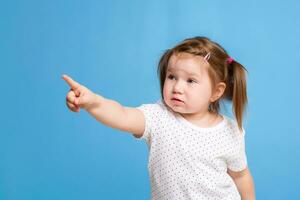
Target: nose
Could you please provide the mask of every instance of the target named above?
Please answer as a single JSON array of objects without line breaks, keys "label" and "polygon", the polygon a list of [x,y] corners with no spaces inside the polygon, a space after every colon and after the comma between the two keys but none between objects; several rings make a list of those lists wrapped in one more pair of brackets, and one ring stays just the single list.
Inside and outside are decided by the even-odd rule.
[{"label": "nose", "polygon": [[176,81],[176,83],[174,85],[173,89],[173,93],[178,93],[182,94],[184,91],[184,84],[180,81]]}]

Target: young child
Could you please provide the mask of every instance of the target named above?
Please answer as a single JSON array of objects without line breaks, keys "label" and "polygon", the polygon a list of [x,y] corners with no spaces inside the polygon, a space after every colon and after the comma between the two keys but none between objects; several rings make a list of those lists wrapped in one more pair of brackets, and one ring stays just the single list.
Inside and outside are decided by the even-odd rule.
[{"label": "young child", "polygon": [[[162,99],[152,104],[143,104],[136,108],[122,106],[118,102],[101,97],[63,74],[63,79],[68,83],[71,89],[67,95],[66,102],[69,109],[78,113],[82,107],[100,122],[113,128],[132,133],[136,138],[143,139],[147,142],[149,149],[149,161],[148,166],[151,183],[151,199],[206,199],[251,200],[255,199],[254,185],[252,177],[247,165],[244,137],[245,133],[242,124],[243,113],[247,100],[245,68],[240,64],[231,58],[221,46],[205,37],[196,37],[185,40],[173,48],[166,51],[161,58],[158,66],[161,94]],[[221,99],[227,99],[232,101],[235,120],[219,113]]]}]

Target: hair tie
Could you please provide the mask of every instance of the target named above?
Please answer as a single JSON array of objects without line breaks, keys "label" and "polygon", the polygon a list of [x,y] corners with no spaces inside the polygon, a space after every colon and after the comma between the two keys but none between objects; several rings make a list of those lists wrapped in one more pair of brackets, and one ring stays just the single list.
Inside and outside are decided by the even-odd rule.
[{"label": "hair tie", "polygon": [[207,63],[210,58],[210,52],[208,52],[204,57],[204,61],[205,59]]},{"label": "hair tie", "polygon": [[233,58],[229,57],[228,57],[226,61],[227,61],[227,64],[231,64],[234,60]]}]

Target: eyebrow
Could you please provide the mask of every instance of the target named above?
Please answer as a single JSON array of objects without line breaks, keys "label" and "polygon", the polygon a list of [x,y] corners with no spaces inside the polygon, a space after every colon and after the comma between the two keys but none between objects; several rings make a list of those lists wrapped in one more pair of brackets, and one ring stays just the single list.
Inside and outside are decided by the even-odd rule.
[{"label": "eyebrow", "polygon": [[[196,76],[197,78],[197,75],[200,76],[198,74],[194,73],[192,73],[184,72],[190,76]],[[172,68],[168,68],[167,71],[172,72],[173,72]]]}]

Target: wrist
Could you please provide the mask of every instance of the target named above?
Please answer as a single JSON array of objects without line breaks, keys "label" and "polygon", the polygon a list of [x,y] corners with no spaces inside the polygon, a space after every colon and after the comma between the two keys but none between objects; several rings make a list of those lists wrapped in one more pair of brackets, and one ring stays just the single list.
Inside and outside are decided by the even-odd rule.
[{"label": "wrist", "polygon": [[86,111],[90,112],[100,107],[102,104],[104,98],[101,96],[94,93],[93,94],[94,97],[92,103],[88,105],[85,109],[86,109]]}]

